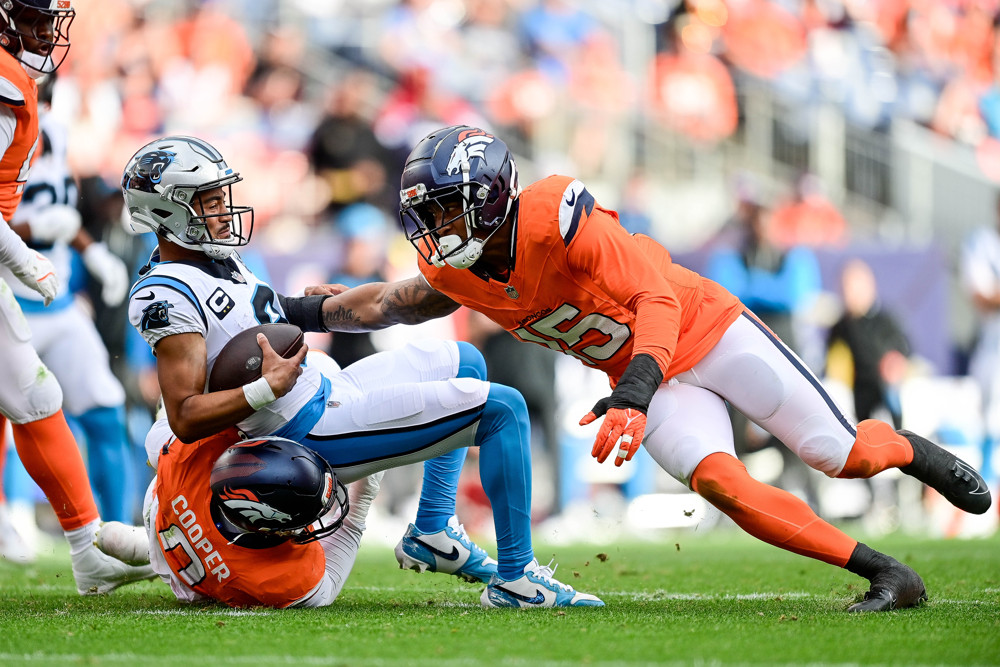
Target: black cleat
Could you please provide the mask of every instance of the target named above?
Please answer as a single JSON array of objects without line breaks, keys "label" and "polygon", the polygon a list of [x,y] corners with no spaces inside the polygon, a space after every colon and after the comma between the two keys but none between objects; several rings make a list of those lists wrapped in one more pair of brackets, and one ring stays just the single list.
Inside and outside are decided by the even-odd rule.
[{"label": "black cleat", "polygon": [[968,464],[929,440],[906,430],[899,430],[898,433],[906,438],[912,445],[914,455],[912,463],[899,469],[903,472],[919,480],[937,491],[956,507],[972,514],[984,514],[991,506],[991,496],[985,480]]},{"label": "black cleat", "polygon": [[869,612],[880,612],[916,606],[927,600],[924,584],[921,578],[913,569],[893,559],[892,564],[879,572],[871,578],[871,589],[865,593],[864,600],[849,607],[847,611],[852,613]]}]

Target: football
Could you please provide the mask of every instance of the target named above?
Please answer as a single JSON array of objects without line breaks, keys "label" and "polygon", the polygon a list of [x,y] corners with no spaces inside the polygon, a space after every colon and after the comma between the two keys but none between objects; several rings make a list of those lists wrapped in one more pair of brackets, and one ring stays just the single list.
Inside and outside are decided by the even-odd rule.
[{"label": "football", "polygon": [[304,342],[303,331],[296,325],[284,323],[270,323],[256,326],[238,333],[223,348],[217,357],[210,373],[208,386],[210,392],[227,390],[240,387],[261,378],[262,351],[256,340],[257,333],[263,333],[276,353],[285,358],[293,357],[301,348]]}]

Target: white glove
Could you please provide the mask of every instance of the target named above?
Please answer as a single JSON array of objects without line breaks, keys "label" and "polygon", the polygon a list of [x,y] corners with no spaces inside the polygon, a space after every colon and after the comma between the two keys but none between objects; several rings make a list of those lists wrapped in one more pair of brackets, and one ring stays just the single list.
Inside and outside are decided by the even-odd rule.
[{"label": "white glove", "polygon": [[43,255],[37,252],[33,252],[27,265],[20,267],[11,267],[12,273],[26,286],[42,295],[44,299],[44,306],[48,306],[56,296],[60,287],[58,278],[55,273],[55,269],[51,261]]},{"label": "white glove", "polygon": [[69,243],[77,234],[81,227],[81,217],[79,212],[73,207],[66,205],[51,205],[33,214],[28,223],[33,241],[41,241],[50,243],[59,242]]},{"label": "white glove", "polygon": [[384,475],[383,470],[356,481],[349,485],[348,491],[350,506],[347,519],[363,530],[366,518],[372,503],[379,491],[381,481]]},{"label": "white glove", "polygon": [[123,261],[109,251],[104,244],[95,242],[90,244],[83,252],[82,259],[89,273],[102,284],[102,299],[106,305],[113,307],[121,303],[127,294],[130,285],[128,271]]}]

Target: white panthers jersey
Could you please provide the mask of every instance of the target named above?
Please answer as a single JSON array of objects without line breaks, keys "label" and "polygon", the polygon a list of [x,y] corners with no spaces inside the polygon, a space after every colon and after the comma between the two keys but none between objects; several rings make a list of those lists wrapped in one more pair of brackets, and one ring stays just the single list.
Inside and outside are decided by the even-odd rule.
[{"label": "white panthers jersey", "polygon": [[[271,287],[257,278],[235,253],[225,261],[184,261],[162,262],[151,260],[151,267],[133,286],[129,295],[129,320],[154,351],[158,342],[167,336],[185,333],[198,333],[205,338],[209,375],[220,351],[237,333],[260,324],[287,321],[276,294]],[[274,402],[262,408],[238,425],[242,431],[255,435],[271,434],[284,426],[309,404],[318,402],[329,385],[317,369],[307,364],[291,391]]]},{"label": "white panthers jersey", "polygon": [[[22,199],[13,217],[13,224],[26,223],[39,211],[54,204],[75,206],[78,199],[78,189],[67,164],[68,130],[52,113],[45,113],[40,120],[40,132],[43,151],[32,164]],[[53,263],[60,285],[58,296],[48,308],[44,307],[43,296],[25,286],[11,274],[7,267],[0,265],[0,277],[6,281],[15,295],[24,312],[29,314],[37,312],[51,313],[71,305],[72,297],[68,289],[71,277],[72,251],[64,242],[34,248],[43,253]]]}]

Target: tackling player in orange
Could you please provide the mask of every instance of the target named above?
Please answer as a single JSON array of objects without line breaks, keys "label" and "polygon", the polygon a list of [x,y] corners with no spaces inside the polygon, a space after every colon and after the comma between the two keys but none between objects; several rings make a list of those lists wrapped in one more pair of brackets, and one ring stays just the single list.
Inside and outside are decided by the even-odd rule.
[{"label": "tackling player in orange", "polygon": [[723,287],[672,262],[668,251],[647,236],[626,233],[614,211],[602,208],[579,180],[553,175],[520,190],[516,166],[504,142],[481,129],[455,125],[431,133],[413,149],[403,169],[400,212],[406,234],[419,253],[420,276],[394,283],[373,283],[342,292],[338,285],[314,289],[332,295],[323,306],[328,329],[365,331],[447,315],[463,305],[487,315],[520,340],[544,345],[607,372],[613,391],[580,420],[583,425],[604,417],[591,454],[601,463],[613,454],[617,466],[631,459],[641,443],[666,471],[717,507],[748,533],[775,546],[841,567],[870,580],[870,591],[848,611],[880,611],[917,605],[927,597],[922,579],[910,567],[857,541],[818,517],[802,499],[752,478],[736,456],[726,400],[779,439],[809,465],[831,477],[865,478],[893,466],[929,485],[966,512],[984,513],[992,503],[985,482],[973,468],[923,437],[874,420],[851,424],[803,362]]},{"label": "tackling player in orange", "polygon": [[193,443],[185,443],[174,437],[164,416],[153,425],[146,439],[147,456],[156,473],[143,505],[148,541],[135,550],[135,534],[147,535],[142,530],[111,521],[103,525],[97,538],[101,549],[127,561],[151,564],[181,602],[216,600],[232,607],[318,607],[330,605],[338,596],[353,567],[370,506],[379,489],[382,472],[359,479],[346,488],[322,456],[291,440],[270,436],[240,441],[240,432],[233,427]]}]

